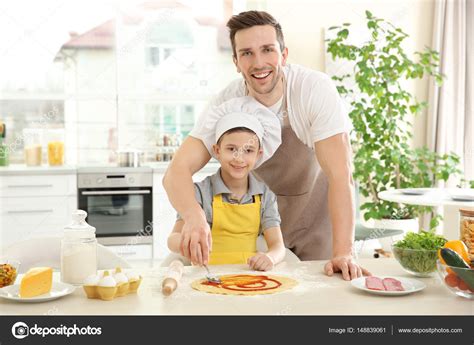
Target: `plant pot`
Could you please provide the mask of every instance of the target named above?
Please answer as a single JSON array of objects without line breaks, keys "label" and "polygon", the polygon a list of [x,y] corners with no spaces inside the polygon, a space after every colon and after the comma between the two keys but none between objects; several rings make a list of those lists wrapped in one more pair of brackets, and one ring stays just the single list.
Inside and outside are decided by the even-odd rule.
[{"label": "plant pot", "polygon": [[384,238],[379,239],[381,247],[384,251],[391,252],[391,247],[392,243],[396,242],[403,239],[406,233],[411,232],[419,232],[419,222],[417,217],[413,219],[407,219],[395,220],[391,219],[373,220],[371,224],[369,222],[368,226],[373,228],[392,229],[403,230],[403,234],[395,236]]}]

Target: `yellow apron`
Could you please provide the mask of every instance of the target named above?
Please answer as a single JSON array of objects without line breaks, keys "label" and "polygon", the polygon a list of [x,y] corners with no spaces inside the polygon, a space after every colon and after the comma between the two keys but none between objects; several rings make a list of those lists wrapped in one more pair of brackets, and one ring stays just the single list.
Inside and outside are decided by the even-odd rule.
[{"label": "yellow apron", "polygon": [[232,204],[223,202],[221,194],[213,196],[213,219],[211,231],[212,239],[212,249],[209,262],[210,265],[228,264],[243,264],[247,263],[247,259],[256,254],[256,243],[259,232],[260,224],[261,201],[259,195],[254,195],[254,203],[248,204]]}]

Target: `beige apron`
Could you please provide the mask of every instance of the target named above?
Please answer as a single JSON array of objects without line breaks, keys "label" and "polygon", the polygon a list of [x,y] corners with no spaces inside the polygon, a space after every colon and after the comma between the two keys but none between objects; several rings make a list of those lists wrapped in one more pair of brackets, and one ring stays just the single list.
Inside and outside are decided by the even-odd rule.
[{"label": "beige apron", "polygon": [[[302,260],[318,260],[331,258],[332,252],[332,228],[329,214],[328,199],[328,181],[317,160],[313,150],[301,142],[291,127],[286,115],[282,132],[282,143],[273,156],[254,171],[257,177],[266,183],[277,196],[278,206],[282,221],[281,226],[285,246],[291,250]],[[286,91],[283,98],[282,109],[286,109]]]}]

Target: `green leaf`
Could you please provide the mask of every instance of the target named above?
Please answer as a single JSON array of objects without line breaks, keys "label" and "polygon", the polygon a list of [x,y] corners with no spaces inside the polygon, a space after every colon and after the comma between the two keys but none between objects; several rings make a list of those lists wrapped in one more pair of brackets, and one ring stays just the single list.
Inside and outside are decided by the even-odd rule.
[{"label": "green leaf", "polygon": [[442,247],[447,241],[443,236],[436,235],[433,231],[423,231],[423,230],[418,233],[409,232],[405,235],[404,239],[395,243],[394,246],[398,248],[411,249],[415,249],[436,250]]},{"label": "green leaf", "polygon": [[337,36],[344,39],[348,37],[349,31],[346,29],[342,29],[344,30],[340,30],[337,34]]},{"label": "green leaf", "polygon": [[[438,53],[428,48],[421,52],[407,53],[402,45],[404,39],[409,36],[400,29],[382,19],[374,17],[371,12],[366,11],[366,24],[371,32],[371,37],[356,46],[344,43],[350,32],[345,24],[339,25],[336,37],[328,40],[327,49],[328,53],[354,66],[350,77],[354,84],[341,84],[347,77],[333,76],[337,89],[350,105],[349,115],[352,122],[351,141],[354,152],[354,177],[359,183],[360,193],[371,201],[361,206],[365,219],[380,219],[390,217],[402,218],[430,212],[429,208],[417,206],[401,206],[397,204],[379,200],[373,195],[383,190],[400,187],[406,188],[435,186],[436,181],[446,179],[461,173],[459,167],[459,158],[453,154],[439,155],[425,148],[419,150],[411,149],[413,128],[411,124],[413,117],[426,107],[426,102],[418,101],[411,92],[406,91],[405,82],[410,79],[431,75],[439,85],[444,77],[437,72],[438,66]],[[368,181],[369,175],[371,179],[370,185]]]}]

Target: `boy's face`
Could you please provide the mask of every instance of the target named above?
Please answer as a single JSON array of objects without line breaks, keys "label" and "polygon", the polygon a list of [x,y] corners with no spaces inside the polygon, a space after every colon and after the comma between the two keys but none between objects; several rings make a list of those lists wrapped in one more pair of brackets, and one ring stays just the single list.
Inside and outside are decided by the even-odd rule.
[{"label": "boy's face", "polygon": [[255,165],[256,162],[262,154],[262,149],[259,148],[259,140],[255,134],[248,132],[239,131],[226,134],[222,137],[220,143],[213,145],[214,152],[221,165],[222,170],[233,178],[238,179],[246,178]]},{"label": "boy's face", "polygon": [[262,94],[270,94],[275,88],[283,73],[282,68],[286,63],[287,56],[288,52],[286,47],[281,53],[281,48],[277,40],[275,28],[269,25],[261,25],[237,31],[235,38],[235,48],[236,54],[234,61],[238,72],[242,74],[247,83],[251,96],[253,93]]}]

